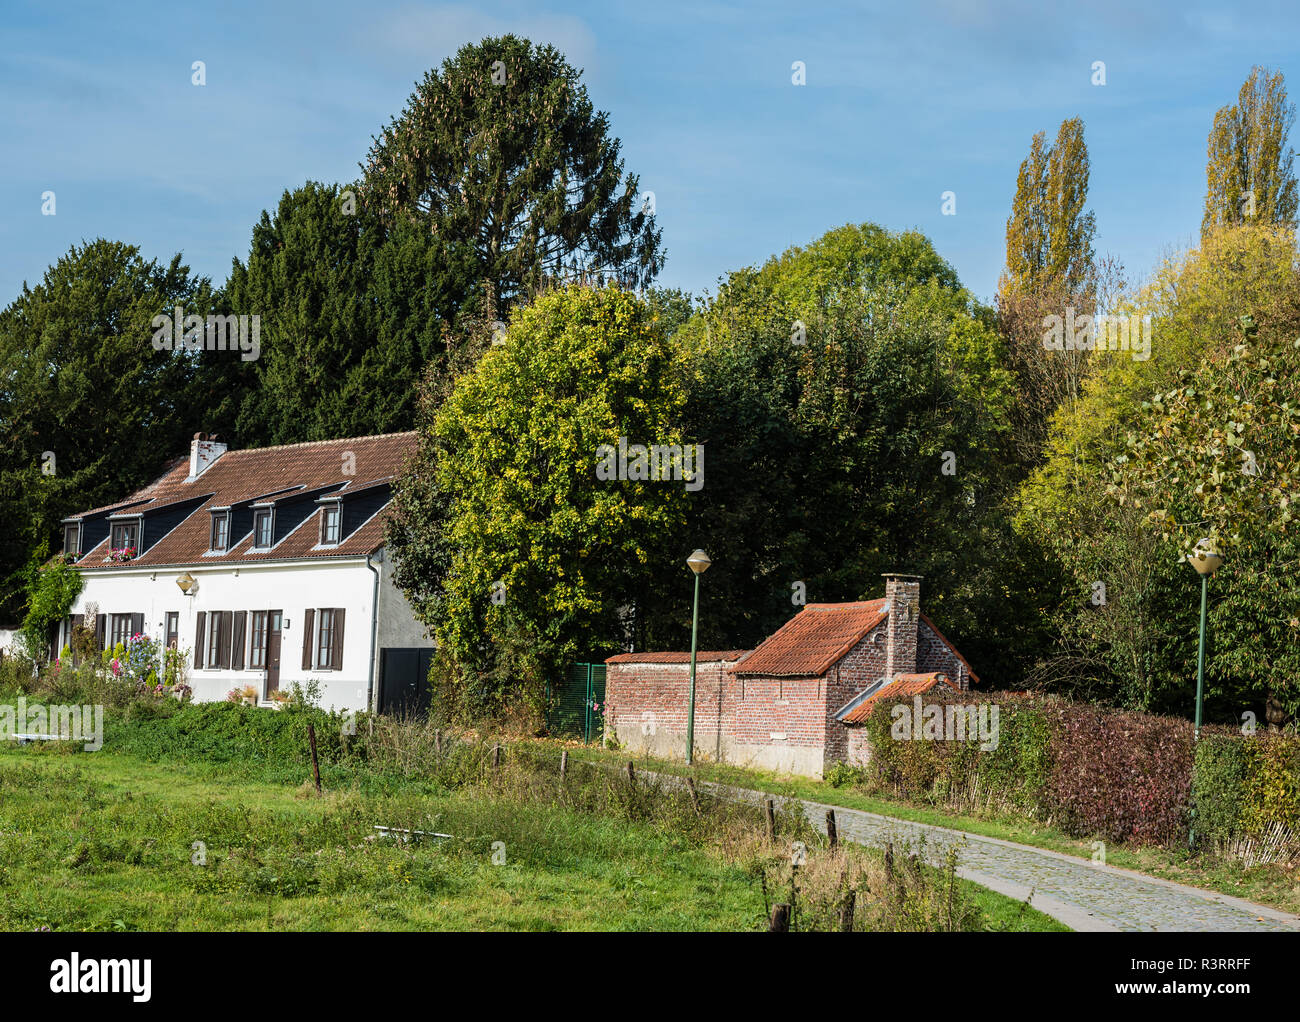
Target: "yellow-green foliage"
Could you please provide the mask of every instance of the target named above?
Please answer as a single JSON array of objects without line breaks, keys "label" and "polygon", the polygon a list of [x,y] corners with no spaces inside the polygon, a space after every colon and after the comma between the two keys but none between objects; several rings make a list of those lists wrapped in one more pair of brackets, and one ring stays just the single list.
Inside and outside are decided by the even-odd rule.
[{"label": "yellow-green foliage", "polygon": [[462,377],[435,419],[438,484],[452,501],[444,535],[453,553],[436,635],[463,667],[485,668],[484,638],[499,647],[514,635],[525,634],[530,658],[539,670],[551,670],[578,653],[600,648],[617,630],[617,612],[654,559],[665,557],[666,540],[683,519],[687,494],[684,481],[601,481],[596,474],[597,449],[606,444],[681,445],[678,421],[684,398],[674,367],[674,350],[648,304],[622,290],[573,287],[549,293],[515,315],[504,343],[490,347],[474,370]]}]

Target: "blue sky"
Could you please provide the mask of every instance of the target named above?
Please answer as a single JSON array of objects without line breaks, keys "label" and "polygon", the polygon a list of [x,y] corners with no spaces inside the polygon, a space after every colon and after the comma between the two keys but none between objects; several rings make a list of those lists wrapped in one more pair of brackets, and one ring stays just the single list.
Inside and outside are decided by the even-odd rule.
[{"label": "blue sky", "polygon": [[[1256,2],[1233,13],[1226,4],[968,2],[820,4],[790,2],[614,4],[316,2],[59,4],[6,0],[0,32],[0,303],[6,304],[72,245],[100,236],[131,242],[161,260],[180,250],[193,270],[223,283],[233,256],[246,257],[252,224],[287,189],[309,180],[352,180],[376,130],[401,109],[416,80],[465,42],[509,31],[557,46],[580,69],[595,106],[608,111],[629,168],[654,195],[669,259],[660,284],[713,291],[719,276],[852,221],[923,230],[977,296],[991,297],[1004,260],[1004,231],[1018,167],[1036,130],[1054,133],[1062,118],[1083,117],[1092,161],[1090,204],[1098,219],[1097,251],[1121,257],[1133,278],[1142,278],[1165,253],[1193,242],[1200,224],[1207,134],[1215,109],[1231,102],[1253,63],[1280,68],[1300,98],[1300,7],[1293,3]],[[941,215],[941,194],[956,192],[956,216]],[[56,216],[40,213],[44,191],[56,192]],[[205,61],[207,85],[190,84],[195,60]],[[791,85],[793,61],[806,65],[806,86]],[[1106,85],[1090,84],[1096,60],[1106,62]]]}]

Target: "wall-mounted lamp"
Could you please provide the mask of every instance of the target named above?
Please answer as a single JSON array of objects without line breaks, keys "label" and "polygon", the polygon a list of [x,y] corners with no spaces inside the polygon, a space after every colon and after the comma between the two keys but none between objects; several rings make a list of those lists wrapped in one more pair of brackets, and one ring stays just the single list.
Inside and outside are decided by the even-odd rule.
[{"label": "wall-mounted lamp", "polygon": [[187,571],[177,578],[176,582],[178,586],[185,595],[192,595],[197,589],[197,581]]}]

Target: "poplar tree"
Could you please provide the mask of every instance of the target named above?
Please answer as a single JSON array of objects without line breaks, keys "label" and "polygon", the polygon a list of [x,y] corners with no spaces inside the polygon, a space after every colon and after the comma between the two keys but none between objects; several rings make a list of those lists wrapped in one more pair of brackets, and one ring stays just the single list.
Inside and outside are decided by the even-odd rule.
[{"label": "poplar tree", "polygon": [[1207,187],[1202,228],[1202,236],[1219,227],[1238,224],[1248,220],[1293,227],[1297,224],[1297,181],[1293,166],[1295,152],[1285,144],[1295,117],[1295,105],[1289,103],[1282,73],[1255,66],[1241,87],[1237,104],[1217,110],[1207,143]]},{"label": "poplar tree", "polygon": [[1098,267],[1094,254],[1095,216],[1086,207],[1090,167],[1082,119],[1072,118],[1061,123],[1054,145],[1047,147],[1042,131],[1034,135],[1029,154],[1020,166],[1014,200],[1006,231],[1006,270],[999,283],[998,318],[1019,395],[1011,418],[1020,468],[1026,470],[1038,460],[1051,414],[1064,401],[1077,395],[1086,367],[1087,351],[1070,350],[1045,359],[1042,341],[1042,325],[1045,315],[1063,315],[1070,306],[1081,316],[1095,313],[1099,295],[1122,274],[1115,266]]},{"label": "poplar tree", "polygon": [[1002,290],[1019,290],[1028,285],[1050,279],[1075,292],[1086,286],[1091,276],[1094,254],[1095,216],[1086,207],[1090,167],[1082,119],[1074,118],[1062,122],[1053,147],[1044,148],[1045,133],[1035,133],[1029,154],[1020,167],[1012,210],[1006,226],[1007,268]]}]

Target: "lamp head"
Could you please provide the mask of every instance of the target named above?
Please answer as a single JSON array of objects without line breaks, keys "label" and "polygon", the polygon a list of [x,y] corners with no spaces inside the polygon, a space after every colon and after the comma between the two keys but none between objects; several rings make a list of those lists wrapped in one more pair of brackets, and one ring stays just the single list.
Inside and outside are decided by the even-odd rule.
[{"label": "lamp head", "polygon": [[1212,576],[1222,564],[1223,558],[1213,540],[1207,537],[1199,540],[1191,552],[1186,555],[1187,560],[1198,573],[1204,576]]},{"label": "lamp head", "polygon": [[698,575],[704,573],[711,564],[711,561],[706,553],[702,549],[697,549],[687,558],[687,563],[690,567],[692,571]]}]

